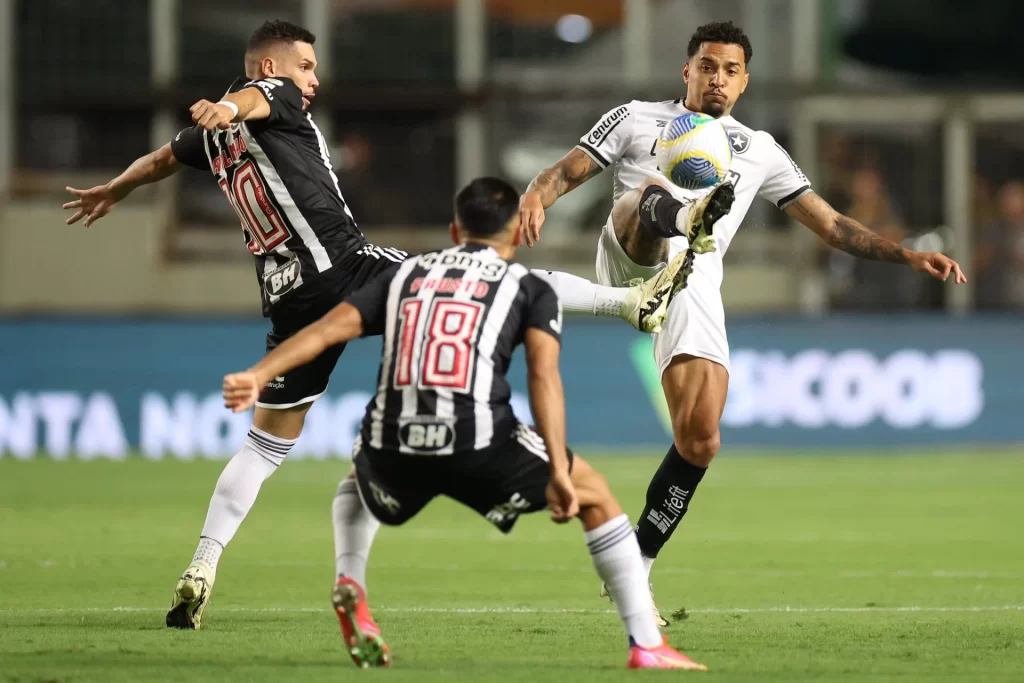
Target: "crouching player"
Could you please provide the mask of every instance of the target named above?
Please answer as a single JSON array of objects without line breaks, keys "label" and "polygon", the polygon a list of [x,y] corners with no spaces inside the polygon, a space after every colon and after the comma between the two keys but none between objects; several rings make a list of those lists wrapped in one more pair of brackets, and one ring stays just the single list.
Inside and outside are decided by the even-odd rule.
[{"label": "crouching player", "polygon": [[[341,483],[333,506],[338,577],[332,595],[348,652],[359,666],[388,666],[391,656],[366,602],[366,563],[379,524],[403,525],[439,494],[452,498],[477,511],[504,532],[510,532],[519,515],[548,508],[557,524],[579,517],[595,569],[613,597],[629,641],[628,668],[706,669],[667,645],[655,622],[645,571],[634,531],[603,477],[566,447],[564,401],[558,365],[562,319],[560,302],[549,283],[511,261],[519,234],[518,197],[514,189],[500,179],[480,178],[471,183],[456,196],[456,219],[450,228],[457,247],[412,258],[366,285],[323,317],[277,347],[250,370],[225,377],[223,388],[226,406],[240,412],[254,405],[267,381],[311,360],[330,347],[366,335],[384,335],[377,395],[370,401],[354,451],[353,473]],[[537,432],[518,422],[509,403],[510,389],[505,376],[516,346],[526,345],[529,391]]]}]

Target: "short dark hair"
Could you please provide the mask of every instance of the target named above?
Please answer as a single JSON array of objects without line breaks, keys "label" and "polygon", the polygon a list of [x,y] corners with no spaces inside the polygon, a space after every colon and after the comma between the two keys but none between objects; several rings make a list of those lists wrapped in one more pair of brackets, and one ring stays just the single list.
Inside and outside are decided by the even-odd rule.
[{"label": "short dark hair", "polygon": [[295,24],[281,20],[266,21],[254,31],[247,43],[246,54],[254,53],[264,49],[275,42],[292,43],[298,41],[313,44],[316,40],[315,35],[306,29]]},{"label": "short dark hair", "polygon": [[517,213],[519,197],[518,192],[506,181],[492,177],[481,177],[473,180],[455,196],[455,214],[459,223],[470,236],[487,237],[499,234]]},{"label": "short dark hair", "polygon": [[724,22],[712,22],[698,27],[689,41],[687,52],[688,59],[693,57],[699,50],[702,43],[709,42],[739,45],[743,49],[745,64],[749,64],[753,53],[751,44],[749,39],[742,29],[729,21]]}]

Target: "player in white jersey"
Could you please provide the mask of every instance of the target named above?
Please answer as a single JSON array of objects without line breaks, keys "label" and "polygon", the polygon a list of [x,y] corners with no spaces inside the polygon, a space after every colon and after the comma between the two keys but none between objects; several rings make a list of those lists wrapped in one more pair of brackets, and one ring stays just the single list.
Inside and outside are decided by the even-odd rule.
[{"label": "player in white jersey", "polygon": [[692,206],[706,202],[709,193],[689,191],[669,184],[657,168],[654,146],[663,127],[685,112],[702,112],[720,119],[729,133],[734,155],[729,176],[711,193],[736,193],[731,211],[712,226],[713,252],[694,254],[687,288],[672,300],[662,332],[654,336],[654,351],[672,420],[674,442],[652,480],[636,532],[649,571],[660,550],[684,516],[695,491],[720,446],[719,422],[726,402],[729,372],[729,352],[720,287],[723,277],[723,257],[756,195],[766,199],[819,235],[829,245],[861,258],[908,265],[943,281],[953,274],[955,283],[967,282],[957,263],[942,254],[915,252],[879,236],[851,218],[841,215],[812,190],[807,179],[783,148],[766,132],[752,130],[732,117],[732,108],[747,86],[752,48],[744,32],[730,22],[701,25],[689,42],[683,77],[687,87],[685,99],[665,102],[633,101],[609,111],[564,159],[535,177],[519,204],[525,239],[531,246],[538,240],[545,211],[557,198],[609,167],[613,168],[615,204],[598,242],[597,275],[602,285],[622,285],[639,278],[650,278],[680,251],[705,252],[685,237],[692,228]]}]

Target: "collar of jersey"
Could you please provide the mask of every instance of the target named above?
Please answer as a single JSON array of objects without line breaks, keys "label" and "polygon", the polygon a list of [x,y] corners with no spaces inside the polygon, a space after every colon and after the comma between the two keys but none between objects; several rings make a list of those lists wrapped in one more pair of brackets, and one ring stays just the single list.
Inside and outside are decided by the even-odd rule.
[{"label": "collar of jersey", "polygon": [[463,252],[473,253],[493,249],[489,246],[484,244],[470,242],[459,246]]}]

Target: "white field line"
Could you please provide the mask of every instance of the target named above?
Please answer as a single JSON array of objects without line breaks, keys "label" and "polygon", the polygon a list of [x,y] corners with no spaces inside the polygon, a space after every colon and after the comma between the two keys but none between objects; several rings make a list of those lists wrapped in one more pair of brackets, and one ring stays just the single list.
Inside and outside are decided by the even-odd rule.
[{"label": "white field line", "polygon": [[[917,569],[869,570],[833,568],[781,569],[744,568],[697,568],[658,566],[654,573],[660,574],[695,576],[774,578],[798,578],[803,577],[853,579],[889,578],[906,579],[968,579],[1017,580],[1024,579],[1024,572],[993,571],[989,570]],[[430,564],[407,562],[375,562],[372,568],[388,570],[408,570],[420,572],[472,572],[478,568],[471,564],[439,563]],[[593,575],[593,568],[588,565],[572,566],[548,564],[530,564],[526,565],[504,565],[503,570],[515,573],[573,573]],[[53,559],[16,561],[14,566],[28,566],[46,569],[77,569],[79,563],[75,560],[60,562]],[[324,562],[314,562],[279,560],[258,560],[246,563],[251,566],[282,567],[325,567]],[[0,569],[13,567],[7,562],[0,559]],[[91,566],[88,562],[81,566]]]},{"label": "white field line", "polygon": [[[982,606],[903,606],[843,607],[839,606],[811,607],[781,606],[717,608],[696,608],[686,610],[690,614],[739,614],[784,613],[806,614],[821,613],[960,613],[1024,611],[1024,605],[1009,604]],[[607,609],[539,608],[523,607],[383,607],[374,608],[376,612],[386,613],[481,614],[614,614],[615,610]],[[115,612],[140,613],[157,613],[166,611],[163,607],[115,606],[110,607],[52,608],[0,608],[0,614],[21,615],[71,614]],[[231,613],[327,613],[333,610],[322,607],[218,607],[215,611]]]}]

